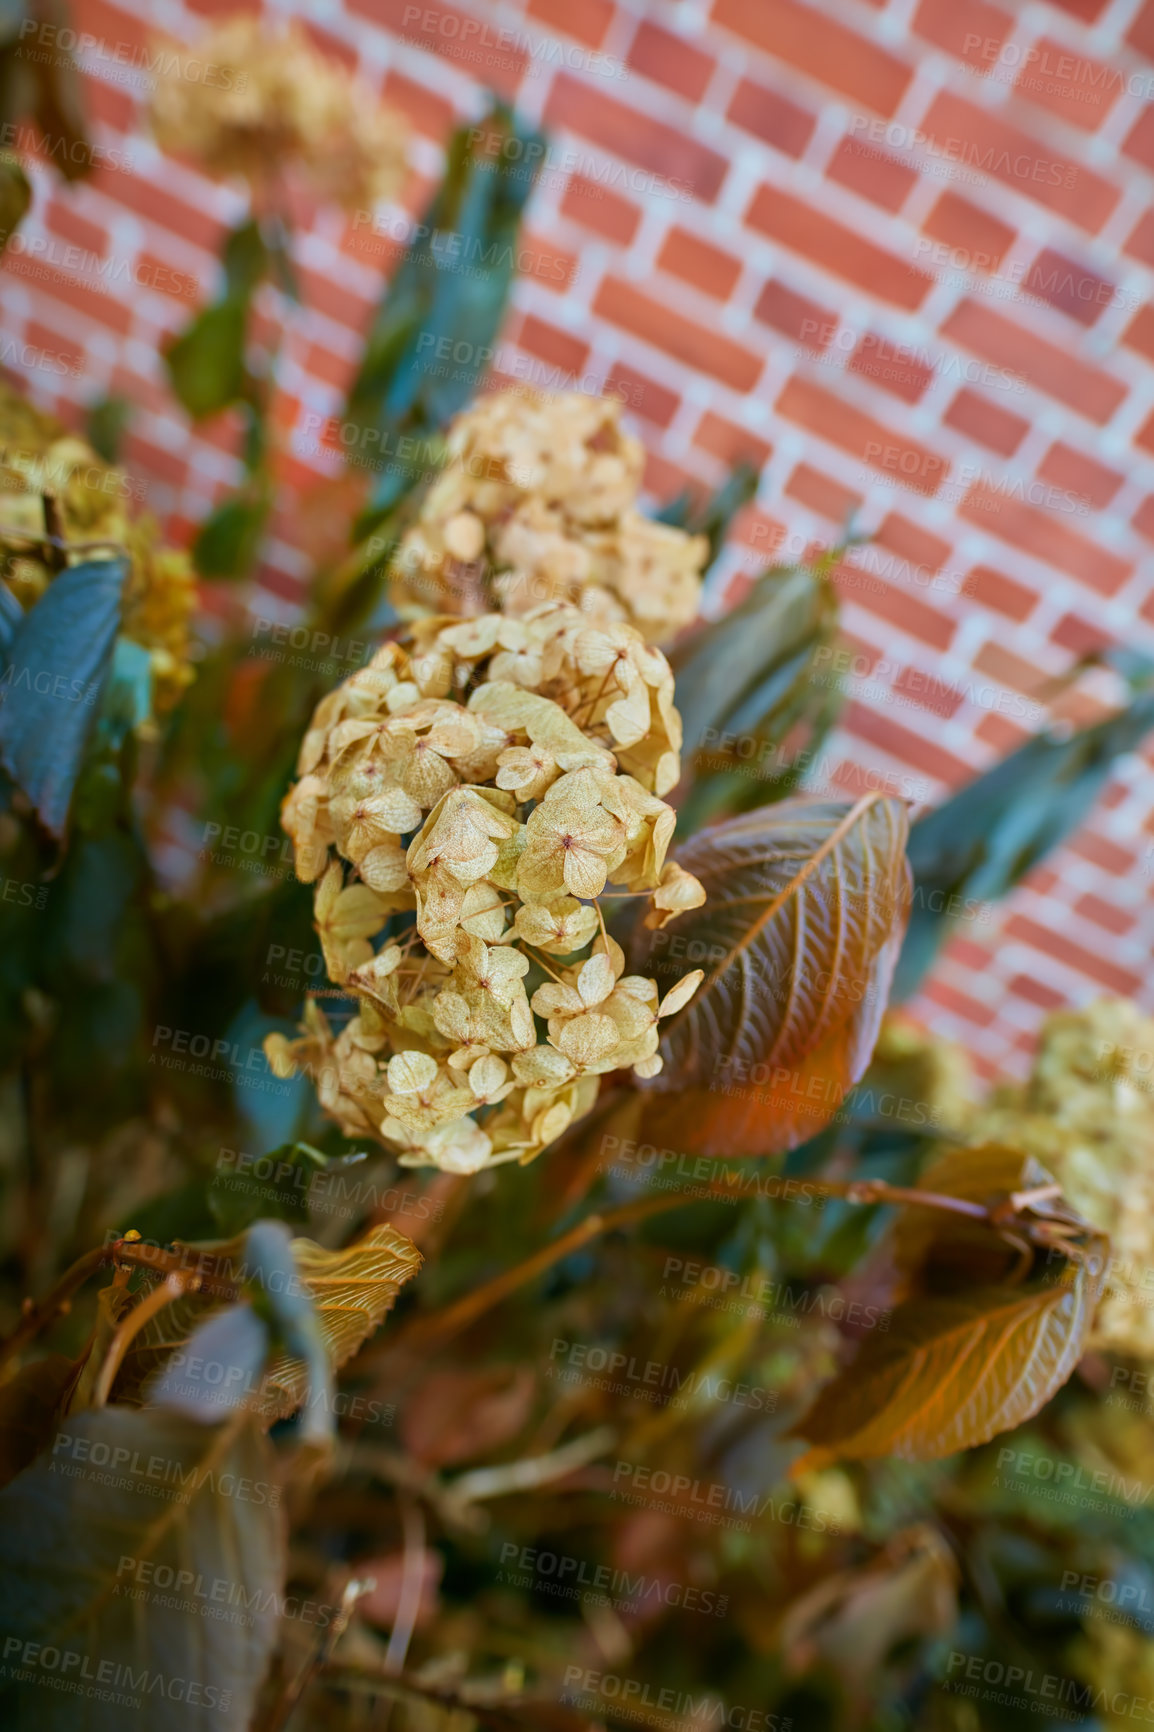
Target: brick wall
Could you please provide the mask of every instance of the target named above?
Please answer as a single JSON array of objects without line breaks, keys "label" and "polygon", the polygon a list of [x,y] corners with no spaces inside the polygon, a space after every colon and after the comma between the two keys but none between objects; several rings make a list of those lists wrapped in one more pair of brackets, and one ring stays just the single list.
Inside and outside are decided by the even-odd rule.
[{"label": "brick wall", "polygon": [[[306,434],[307,417],[335,413],[409,213],[429,196],[450,124],[481,111],[487,84],[549,130],[553,148],[530,209],[523,272],[500,353],[502,371],[541,384],[621,391],[650,452],[652,496],[665,498],[689,476],[714,482],[745,452],[765,462],[758,502],[745,515],[712,602],[766,561],[836,537],[850,510],[873,541],[840,576],[851,659],[846,717],[816,775],[852,796],[871,784],[933,800],[1016,745],[1050,713],[1037,693],[1089,645],[1115,639],[1154,651],[1154,604],[1147,579],[1154,534],[1154,0],[891,0],[477,0],[454,7],[393,0],[302,0],[292,9],[412,118],[415,166],[401,204],[356,224],[327,209],[312,216],[298,246],[306,305],[286,344],[280,412],[287,495],[333,464]],[[213,251],[240,198],[159,154],[140,124],[150,80],[137,55],[156,26],[189,41],[218,6],[72,0],[73,24],[98,40],[82,51],[101,167],[72,188],[43,171],[24,249],[0,273],[6,353],[42,399],[69,412],[111,388],[138,405],[126,455],[162,513],[186,532],[237,475],[234,427],[192,432],[166,392],[155,350],[216,282]],[[989,1065],[1018,1067],[1045,1010],[1107,991],[1154,999],[1147,977],[1153,826],[1149,754],[1124,760],[1089,826],[994,914],[961,930],[916,1008]],[[282,509],[263,579],[288,616],[307,565],[299,521]],[[1118,698],[1109,675],[1093,674],[1055,704],[1057,715],[1084,722]]]}]

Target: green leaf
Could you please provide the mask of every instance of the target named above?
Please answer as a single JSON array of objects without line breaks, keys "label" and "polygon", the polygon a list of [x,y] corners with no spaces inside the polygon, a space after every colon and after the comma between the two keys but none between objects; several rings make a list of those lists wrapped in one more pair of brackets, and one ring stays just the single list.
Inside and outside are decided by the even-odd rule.
[{"label": "green leaf", "polygon": [[120,618],[121,593],[129,568],[126,557],[71,566],[59,574],[15,629],[0,686],[0,763],[33,804],[45,828],[62,838],[73,793],[109,677]]},{"label": "green leaf", "polygon": [[[161,1408],[140,1411],[108,1406],[66,1420],[51,1449],[0,1493],[0,1624],[7,1638],[0,1678],[0,1705],[11,1731],[122,1732],[128,1724],[159,1726],[179,1732],[245,1732],[277,1633],[284,1578],[284,1546],[271,1449],[253,1422],[239,1415],[222,1425],[206,1425]],[[235,1620],[210,1615],[227,1604],[245,1609]]]},{"label": "green leaf", "polygon": [[249,1171],[218,1167],[208,1191],[209,1206],[222,1231],[231,1235],[242,1231],[258,1218],[273,1218],[297,1223],[307,1221],[309,1190],[316,1173],[331,1165],[329,1157],[304,1142],[294,1141],[280,1146],[250,1165]]},{"label": "green leaf", "polygon": [[[510,110],[500,103],[479,124],[459,128],[449,144],[445,177],[387,290],[370,331],[362,363],[346,407],[346,416],[361,435],[351,450],[380,457],[381,474],[357,531],[364,535],[390,511],[430,463],[429,439],[472,399],[489,368],[514,277],[520,220],[545,152],[540,134],[520,128]],[[415,441],[409,455],[398,450],[402,435]],[[447,365],[433,365],[440,351],[453,357]]]},{"label": "green leaf", "polygon": [[244,396],[246,384],[245,349],[249,304],[247,294],[231,295],[203,309],[166,350],[165,358],[174,392],[194,420],[218,413]]},{"label": "green leaf", "polygon": [[117,462],[123,437],[133,412],[132,406],[124,397],[109,395],[91,404],[86,413],[86,433],[89,442],[106,463],[114,466]]},{"label": "green leaf", "polygon": [[[676,860],[705,886],[706,902],[636,947],[633,966],[668,989],[697,962],[706,978],[689,1004],[670,1019],[661,1050],[666,1065],[655,1087],[675,1091],[651,1117],[677,1148],[697,1153],[747,1155],[778,1153],[806,1140],[826,1123],[870,1062],[907,913],[908,874],[905,862],[906,814],[903,803],[872,794],[853,806],[797,799],[726,821],[699,834],[677,850]],[[647,1112],[646,1135],[658,1134]]]},{"label": "green leaf", "polygon": [[225,501],[200,527],[193,548],[193,560],[199,574],[210,579],[242,579],[248,575],[256,561],[272,502],[265,493],[254,496],[239,495]]},{"label": "green leaf", "polygon": [[803,724],[812,743],[831,727],[841,695],[837,688],[814,684],[816,652],[834,639],[838,616],[836,595],[823,567],[798,567],[768,571],[735,610],[684,637],[669,653],[683,726],[683,752],[696,778],[680,814],[682,832],[693,832],[722,805],[740,810],[765,803],[784,792],[803,774],[808,755],[793,749],[786,761],[783,744]]},{"label": "green leaf", "polygon": [[758,470],[744,461],[738,464],[724,483],[714,492],[702,499],[687,488],[656,514],[657,521],[681,528],[691,534],[704,534],[709,540],[708,568],[716,560],[727,537],[732,523],[740,512],[756,495],[759,478]]},{"label": "green leaf", "polygon": [[907,850],[914,877],[913,903],[908,932],[893,984],[895,1002],[915,992],[953,924],[951,912],[1001,897],[1084,822],[1120,756],[1135,750],[1154,725],[1154,691],[1147,691],[1115,716],[1064,737],[1054,732],[1041,733],[913,825]]},{"label": "green leaf", "polygon": [[222,258],[227,288],[227,298],[249,301],[269,268],[269,254],[259,223],[251,218],[227,235],[223,250]]}]

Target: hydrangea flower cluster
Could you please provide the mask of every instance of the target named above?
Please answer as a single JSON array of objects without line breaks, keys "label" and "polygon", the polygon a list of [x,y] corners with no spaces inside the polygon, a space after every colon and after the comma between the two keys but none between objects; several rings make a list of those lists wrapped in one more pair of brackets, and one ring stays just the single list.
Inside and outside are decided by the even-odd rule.
[{"label": "hydrangea flower cluster", "polygon": [[104,463],[89,445],[0,380],[0,577],[25,611],[34,605],[63,565],[109,556],[119,547],[129,554],[130,567],[122,598],[121,632],[150,652],[153,711],[162,714],[173,707],[195,675],[190,655],[190,626],[197,599],[195,580],[188,554],[160,545],[158,524],[150,516],[134,516],[130,507],[139,487],[122,472]]},{"label": "hydrangea flower cluster", "polygon": [[256,13],[228,17],[197,43],[196,59],[215,70],[212,80],[187,77],[184,51],[175,51],[153,99],[151,121],[161,148],[195,158],[212,177],[243,176],[257,196],[276,190],[269,180],[288,169],[304,177],[316,197],[351,210],[366,208],[396,192],[404,176],[407,124],[397,112],[382,104],[364,82],[350,75],[343,66],[318,52],[295,20],[276,34]]},{"label": "hydrangea flower cluster", "polygon": [[298,780],[282,809],[301,879],[316,883],[315,914],[329,975],[358,1006],[339,1034],[311,1001],[301,1039],[272,1035],[265,1047],[276,1074],[313,1073],[323,1107],[350,1137],[374,1136],[407,1164],[467,1173],[501,1161],[529,1161],[593,1105],[601,1076],[624,1067],[648,1077],[660,1070],[659,1023],[690,1000],[703,975],[696,969],[660,999],[656,981],[626,973],[623,951],[607,932],[600,902],[608,887],[649,900],[648,922],[657,926],[705,900],[698,882],[666,857],[676,815],[661,797],[678,779],[681,730],[667,660],[627,624],[595,627],[572,605],[552,602],[517,619],[498,614],[419,620],[319,704],[300,751]]},{"label": "hydrangea flower cluster", "polygon": [[549,601],[564,600],[580,607],[593,625],[633,624],[650,643],[665,643],[697,616],[708,540],[646,518],[636,507],[644,460],[643,446],[621,426],[621,401],[572,393],[554,397],[519,390],[492,394],[455,419],[448,437],[448,463],[423,500],[418,520],[406,533],[393,563],[394,593],[403,612],[480,613],[495,605],[511,617],[523,616]]}]

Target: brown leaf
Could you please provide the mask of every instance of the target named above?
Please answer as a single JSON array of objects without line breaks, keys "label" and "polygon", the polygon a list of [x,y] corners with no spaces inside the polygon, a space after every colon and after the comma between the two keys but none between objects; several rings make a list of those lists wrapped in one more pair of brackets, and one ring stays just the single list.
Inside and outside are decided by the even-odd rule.
[{"label": "brown leaf", "polygon": [[814,1445],[792,1468],[794,1473],[835,1460],[892,1455],[911,1460],[937,1459],[983,1443],[1033,1416],[1069,1378],[1080,1356],[1102,1281],[1083,1264],[1065,1263],[1058,1278],[1026,1285],[977,1288],[946,1298],[918,1298],[896,1308],[888,1334],[876,1332],[864,1343],[852,1365],[835,1376],[792,1430]]},{"label": "brown leaf", "polygon": [[527,1421],[533,1404],[535,1385],[533,1374],[527,1367],[497,1366],[476,1371],[450,1370],[429,1374],[406,1404],[401,1429],[406,1449],[415,1457],[432,1466],[443,1466],[479,1457],[518,1436]]},{"label": "brown leaf", "polygon": [[908,824],[903,803],[871,794],[852,807],[824,801],[792,800],[727,821],[692,837],[677,853],[677,863],[698,878],[706,889],[706,903],[649,938],[648,955],[634,961],[639,973],[679,975],[700,962],[707,977],[690,1004],[672,1019],[661,1049],[666,1064],[657,1088],[676,1091],[676,1099],[655,1099],[646,1115],[646,1135],[697,1154],[774,1155],[807,1140],[825,1125],[870,1062],[909,908],[909,875],[904,853]]},{"label": "brown leaf", "polygon": [[0,1386],[0,1486],[5,1485],[33,1461],[36,1455],[51,1442],[56,1426],[56,1421],[77,1371],[76,1363],[65,1355],[55,1354],[25,1365]]}]

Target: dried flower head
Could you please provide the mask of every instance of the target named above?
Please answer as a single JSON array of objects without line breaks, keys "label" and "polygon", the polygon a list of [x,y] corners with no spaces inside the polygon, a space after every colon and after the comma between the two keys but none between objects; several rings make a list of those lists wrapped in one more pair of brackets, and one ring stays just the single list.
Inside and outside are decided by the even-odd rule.
[{"label": "dried flower head", "polygon": [[648,642],[664,642],[696,617],[708,540],[647,519],[635,508],[643,469],[643,448],[621,425],[621,402],[575,393],[557,396],[518,391],[491,395],[455,419],[448,438],[448,463],[424,499],[418,521],[406,532],[394,563],[395,589],[406,611],[475,613],[497,604],[507,616],[521,616],[552,600],[570,600],[600,626],[621,622],[635,625]]},{"label": "dried flower head", "polygon": [[1125,1000],[1101,1000],[1081,1010],[1057,1012],[1045,1022],[1032,1075],[1022,1089],[1001,1089],[994,1104],[979,1111],[966,1127],[974,1137],[1014,1142],[1034,1154],[1055,1175],[1071,1205],[1110,1237],[1111,1259],[1105,1293],[1096,1311],[1091,1344],[1145,1358],[1154,1357],[1154,1319],[1144,1275],[1154,1263],[1154,1020]]},{"label": "dried flower head", "polygon": [[371,90],[338,63],[318,52],[295,20],[276,33],[255,13],[230,17],[209,31],[196,47],[196,60],[216,71],[213,79],[189,77],[179,49],[157,89],[151,109],[152,126],[163,149],[196,158],[212,177],[243,176],[259,198],[272,191],[272,177],[299,172],[317,197],[351,210],[368,206],[395,193],[404,175],[407,126],[401,115],[379,102]]},{"label": "dried flower head", "polygon": [[[593,1105],[602,1075],[624,1067],[648,1077],[660,1069],[659,1022],[689,1000],[703,976],[694,970],[660,1000],[655,981],[626,974],[624,953],[607,932],[599,900],[609,886],[650,899],[661,890],[675,813],[660,797],[677,780],[680,727],[668,663],[627,624],[597,630],[576,607],[554,602],[521,617],[425,618],[320,703],[301,747],[298,780],[282,810],[301,879],[316,883],[315,918],[330,975],[356,1003],[356,1015],[337,1033],[312,1003],[299,1041],[272,1036],[267,1052],[279,1075],[303,1068],[315,1076],[323,1107],[351,1137],[374,1136],[407,1163],[466,1173],[496,1161],[531,1159]],[[677,886],[678,908],[702,903],[701,886],[683,872]]]},{"label": "dried flower head", "polygon": [[196,605],[195,580],[187,554],[159,546],[157,525],[150,516],[132,517],[130,507],[135,485],[120,471],[104,463],[90,446],[0,381],[0,577],[24,609],[31,608],[63,566],[109,555],[119,546],[131,556],[123,598],[121,633],[150,652],[154,713],[170,710],[194,676],[189,657],[189,624]]}]

